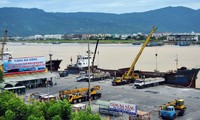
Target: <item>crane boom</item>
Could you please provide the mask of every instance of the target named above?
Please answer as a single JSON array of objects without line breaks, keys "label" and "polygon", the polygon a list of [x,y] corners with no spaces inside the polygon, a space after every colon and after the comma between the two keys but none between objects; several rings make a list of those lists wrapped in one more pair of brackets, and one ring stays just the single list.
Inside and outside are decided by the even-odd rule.
[{"label": "crane boom", "polygon": [[95,58],[98,45],[99,41],[99,38],[96,43],[95,49],[93,57],[91,70],[93,71],[94,63]]},{"label": "crane boom", "polygon": [[[122,76],[123,77],[119,77],[115,78],[112,82],[112,85],[116,85],[127,84],[135,81],[133,80],[137,77],[139,77],[133,73],[135,72],[132,72],[134,67],[143,51],[147,43],[149,42],[150,38],[157,28],[156,29],[155,25],[149,34],[147,38],[143,44],[139,52],[133,62],[131,66],[128,71],[125,72]],[[132,75],[129,74],[132,73]]]},{"label": "crane boom", "polygon": [[132,64],[130,68],[126,74],[125,72],[126,76],[129,76],[133,68],[137,62],[145,47],[148,42],[149,42],[150,38],[157,28],[154,26],[147,38],[143,44],[140,50]]}]

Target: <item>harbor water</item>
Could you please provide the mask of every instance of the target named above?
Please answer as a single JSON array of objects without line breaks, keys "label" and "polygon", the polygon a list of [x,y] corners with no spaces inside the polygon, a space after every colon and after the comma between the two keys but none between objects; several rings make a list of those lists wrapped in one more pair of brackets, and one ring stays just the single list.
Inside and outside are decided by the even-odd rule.
[{"label": "harbor water", "polygon": [[[200,68],[200,46],[196,45],[192,46],[186,46],[164,45],[165,46],[151,47],[146,47],[140,57],[135,66],[136,71],[137,70],[152,71],[156,70],[164,72],[171,70],[176,70],[176,68],[184,66],[188,68]],[[20,43],[7,43],[4,48],[8,48],[12,53],[13,58],[23,57],[40,56],[45,56],[47,61],[49,58],[49,53],[53,53],[52,59],[62,59],[63,61],[61,62],[60,69],[61,70],[65,69],[71,63],[70,59],[72,58],[72,63],[75,64],[76,62],[76,58],[78,54],[82,55],[86,55],[86,51],[88,51],[88,44],[80,43],[73,43],[51,44],[46,44],[28,43],[24,44]],[[98,67],[106,69],[115,69],[127,67],[130,67],[133,61],[140,50],[141,46],[137,45],[127,44],[99,44],[96,56],[95,63]],[[200,72],[198,75],[196,88],[200,88]],[[95,44],[90,44],[90,51],[94,52],[95,48]],[[90,55],[93,56],[93,54]]]}]

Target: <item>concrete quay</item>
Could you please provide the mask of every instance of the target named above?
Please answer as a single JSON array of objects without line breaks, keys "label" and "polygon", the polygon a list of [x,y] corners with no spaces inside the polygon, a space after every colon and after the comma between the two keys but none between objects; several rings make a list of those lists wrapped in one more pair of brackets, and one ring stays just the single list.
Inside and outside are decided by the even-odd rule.
[{"label": "concrete quay", "polygon": [[[99,100],[109,101],[113,100],[137,105],[138,109],[143,111],[150,112],[151,118],[151,120],[159,120],[161,119],[158,114],[158,110],[159,106],[171,101],[175,99],[181,98],[185,100],[185,105],[187,108],[187,110],[184,116],[178,117],[177,116],[176,120],[200,120],[200,90],[191,88],[178,88],[172,87],[165,85],[160,85],[155,87],[151,87],[142,89],[137,89],[132,85],[112,86],[111,81],[113,79],[108,79],[101,81],[91,82],[91,87],[95,85],[100,85],[102,88],[101,92],[102,96]],[[58,96],[58,91],[68,89],[74,89],[75,87],[79,88],[80,87],[88,87],[88,83],[86,82],[77,82],[76,80],[76,76],[78,75],[68,75],[70,76],[60,78],[59,76],[55,82],[57,82],[57,84],[52,87],[45,87],[41,88],[29,89],[26,92],[27,95],[31,95],[29,94],[36,92],[43,94],[48,94],[48,88],[49,90],[49,94]],[[120,120],[124,120],[128,119],[127,115],[123,114],[122,116],[118,117],[113,116],[111,119]],[[96,100],[92,102],[92,109],[94,112],[98,112],[98,105],[96,105]],[[106,119],[106,115],[102,115],[102,119]],[[89,102],[84,102],[87,103]]]}]

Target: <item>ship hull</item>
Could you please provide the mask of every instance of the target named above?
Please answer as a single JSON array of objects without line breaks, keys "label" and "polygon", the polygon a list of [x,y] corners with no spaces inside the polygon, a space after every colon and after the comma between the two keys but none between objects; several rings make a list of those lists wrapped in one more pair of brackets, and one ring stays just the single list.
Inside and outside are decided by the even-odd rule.
[{"label": "ship hull", "polygon": [[[68,64],[67,69],[64,70],[67,70],[69,74],[78,74],[81,72],[79,71],[84,71],[88,70],[88,67],[81,67],[81,68],[76,65],[69,65]],[[97,68],[97,66],[94,66],[94,68]]]},{"label": "ship hull", "polygon": [[196,86],[196,81],[198,73],[200,69],[199,68],[197,69],[181,69],[183,70],[179,69],[178,71],[174,72],[170,72],[165,74],[165,80],[167,84],[177,85],[179,86],[190,87],[195,88]]},{"label": "ship hull", "polygon": [[78,74],[80,72],[80,68],[78,66],[74,65],[70,65],[66,67],[68,68],[64,70],[67,70],[69,74]]},{"label": "ship hull", "polygon": [[[58,71],[59,67],[60,69],[60,63],[63,61],[60,59],[56,59],[58,60],[52,60],[52,71]],[[51,71],[51,62],[49,61],[47,61],[46,64],[47,69],[50,71]]]},{"label": "ship hull", "polygon": [[[195,88],[196,86],[196,82],[197,76],[199,72],[200,68],[186,69],[188,68],[183,67],[177,70],[178,71],[164,72],[157,72],[145,71],[141,71],[137,70],[133,72],[137,74],[140,76],[145,76],[146,78],[151,77],[164,77],[165,79],[165,83],[168,84],[169,84],[177,86],[181,86]],[[129,70],[129,68],[122,68],[117,70],[113,70],[99,69],[102,71],[108,72],[112,75],[110,76],[117,77],[121,77],[125,72]]]}]

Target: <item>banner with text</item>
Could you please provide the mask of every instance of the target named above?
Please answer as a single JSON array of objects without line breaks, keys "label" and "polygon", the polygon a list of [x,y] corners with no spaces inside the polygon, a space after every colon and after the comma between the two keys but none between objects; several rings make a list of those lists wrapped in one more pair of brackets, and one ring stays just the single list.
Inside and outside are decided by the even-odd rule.
[{"label": "banner with text", "polygon": [[110,110],[112,110],[118,112],[126,113],[134,116],[137,115],[137,106],[133,104],[129,104],[116,101],[110,101],[110,106],[109,104]]},{"label": "banner with text", "polygon": [[45,57],[41,56],[43,57],[30,57],[20,58],[16,58],[5,60],[3,60],[4,66],[4,73],[20,72],[31,71],[41,70],[45,70],[46,68],[45,61]]}]

